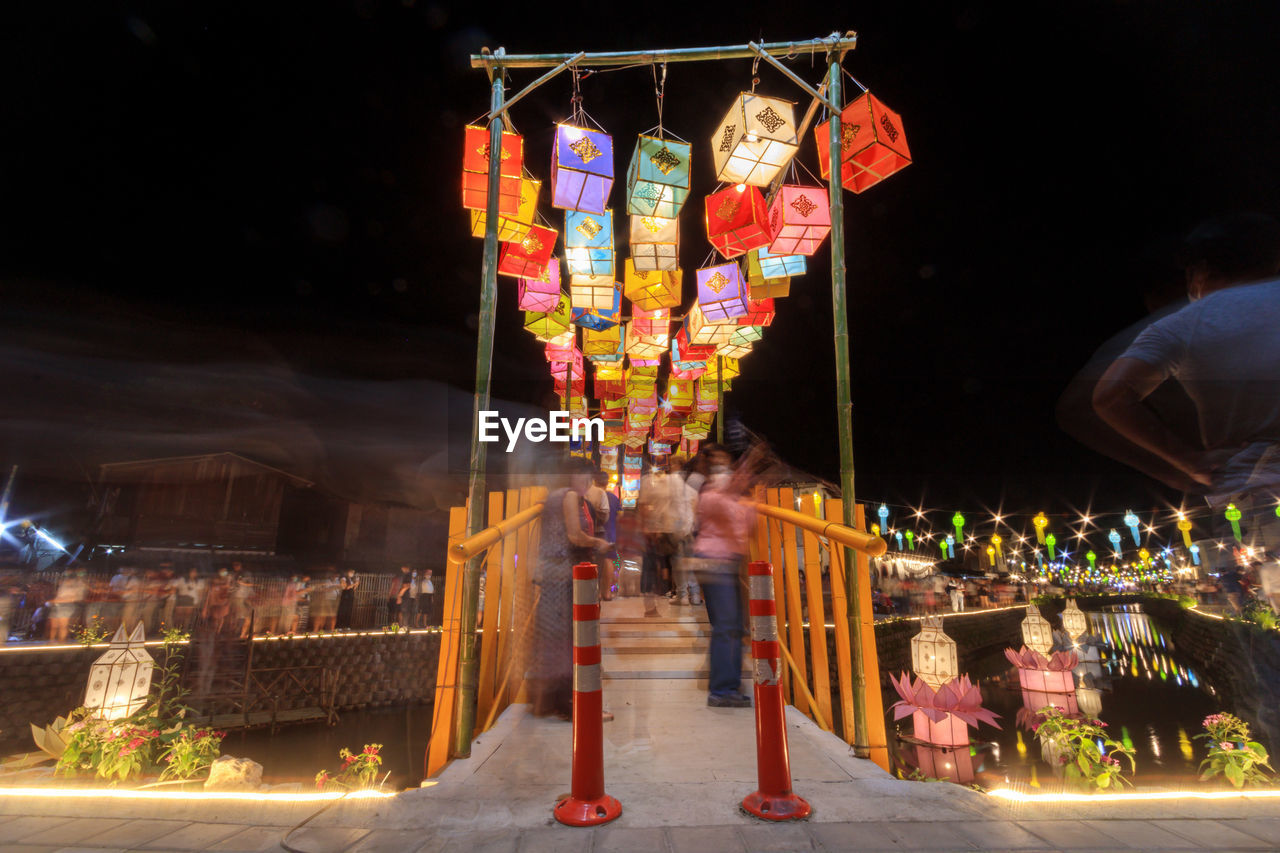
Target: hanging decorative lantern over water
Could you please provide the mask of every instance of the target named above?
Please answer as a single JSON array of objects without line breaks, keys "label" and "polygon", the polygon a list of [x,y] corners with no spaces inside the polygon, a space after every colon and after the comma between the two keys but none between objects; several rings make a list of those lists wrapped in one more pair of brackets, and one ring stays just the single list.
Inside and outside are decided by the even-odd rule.
[{"label": "hanging decorative lantern over water", "polygon": [[811,255],[827,237],[831,229],[829,203],[827,190],[816,186],[782,185],[774,197],[769,210],[769,253],[777,255]]},{"label": "hanging decorative lantern over water", "polygon": [[730,259],[767,245],[769,240],[768,223],[768,214],[762,192],[756,187],[739,184],[707,196],[705,200],[705,217],[708,239],[724,258]]},{"label": "hanging decorative lantern over water", "polygon": [[911,650],[913,670],[917,676],[935,690],[958,676],[958,660],[956,643],[943,631],[943,619],[939,616],[925,616],[922,620],[921,631],[911,639]]},{"label": "hanging decorative lantern over water", "polygon": [[149,694],[154,662],[145,649],[145,632],[142,624],[138,622],[131,635],[126,635],[124,625],[118,627],[109,647],[91,666],[83,705],[94,717],[109,720],[126,718],[142,708]]},{"label": "hanging decorative lantern over water", "polygon": [[[911,158],[900,116],[887,108],[868,92],[848,104],[840,114],[841,130],[840,150],[841,170],[841,185],[855,193],[859,193],[910,164]],[[830,148],[830,120],[817,126],[814,131],[821,177],[829,180]]]},{"label": "hanging decorative lantern over water", "polygon": [[614,177],[611,137],[602,131],[565,124],[557,125],[553,146],[552,171],[552,205],[559,208],[599,214],[604,213]]},{"label": "hanging decorative lantern over water", "polygon": [[632,157],[627,176],[628,211],[636,215],[672,219],[677,216],[689,195],[690,181],[691,145],[673,140],[641,134]]},{"label": "hanging decorative lantern over water", "polygon": [[[464,149],[462,183],[462,203],[464,208],[482,211],[487,211],[490,130],[485,126],[468,125],[464,130]],[[517,216],[521,201],[521,183],[523,167],[523,138],[517,134],[503,131],[499,171],[498,210],[500,215]]]},{"label": "hanging decorative lantern over water", "polygon": [[754,186],[767,186],[795,155],[799,144],[794,117],[794,105],[788,101],[745,92],[736,98],[717,128],[711,140],[716,176],[719,181],[732,184],[742,183]]},{"label": "hanging decorative lantern over water", "polygon": [[568,211],[565,215],[565,234],[564,239],[566,260],[571,275],[610,276],[615,275],[614,258],[614,236],[611,211],[605,210],[601,215],[578,211]]},{"label": "hanging decorative lantern over water", "polygon": [[1027,607],[1027,617],[1023,620],[1021,628],[1024,645],[1044,656],[1048,656],[1052,650],[1053,645],[1052,628],[1049,622],[1044,619],[1037,607],[1030,603]]},{"label": "hanging decorative lantern over water", "polygon": [[1088,619],[1085,613],[1079,609],[1074,598],[1068,598],[1062,617],[1063,628],[1074,643],[1083,634],[1088,630]]},{"label": "hanging decorative lantern over water", "polygon": [[679,237],[678,228],[678,220],[674,218],[668,219],[653,217],[632,215],[630,219],[630,249],[636,270],[675,270],[678,266]]}]

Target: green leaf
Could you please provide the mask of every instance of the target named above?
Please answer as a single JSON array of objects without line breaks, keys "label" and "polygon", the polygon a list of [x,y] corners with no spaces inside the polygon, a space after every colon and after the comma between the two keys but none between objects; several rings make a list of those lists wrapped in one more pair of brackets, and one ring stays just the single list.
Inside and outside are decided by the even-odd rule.
[{"label": "green leaf", "polygon": [[1244,775],[1243,771],[1238,765],[1231,763],[1226,766],[1225,771],[1226,777],[1234,787],[1239,788],[1243,786],[1244,782]]}]

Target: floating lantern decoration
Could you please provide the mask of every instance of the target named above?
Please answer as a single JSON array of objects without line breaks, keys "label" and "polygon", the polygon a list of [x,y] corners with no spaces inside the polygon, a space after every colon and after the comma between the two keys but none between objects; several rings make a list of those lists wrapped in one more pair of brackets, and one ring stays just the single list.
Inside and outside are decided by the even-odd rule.
[{"label": "floating lantern decoration", "polygon": [[1132,510],[1128,510],[1123,518],[1123,522],[1130,530],[1135,546],[1141,544],[1139,527],[1140,521],[1138,517]]},{"label": "floating lantern decoration", "polygon": [[963,528],[966,522],[965,517],[958,511],[952,516],[952,524],[956,531],[955,536],[956,541],[963,542],[964,540]]},{"label": "floating lantern decoration", "polygon": [[525,317],[525,329],[533,333],[536,338],[542,341],[549,341],[569,331],[571,319],[571,309],[568,295],[560,294],[555,310],[548,312],[527,311]]},{"label": "floating lantern decoration", "polygon": [[1096,564],[1097,554],[1092,550],[1086,551],[1086,558],[1092,570],[1096,570]]},{"label": "floating lantern decoration", "polygon": [[571,275],[570,280],[570,292],[571,302],[574,308],[585,309],[613,310],[618,296],[618,287],[612,275]]},{"label": "floating lantern decoration", "polygon": [[530,227],[528,234],[519,242],[502,242],[497,269],[498,273],[521,278],[531,278],[538,279],[548,274],[548,268],[552,262],[552,255],[558,235],[554,229],[535,225]]},{"label": "floating lantern decoration", "polygon": [[1122,537],[1113,527],[1108,534],[1108,540],[1110,541],[1117,556],[1121,554],[1120,546]]},{"label": "floating lantern decoration", "polygon": [[1055,549],[1056,543],[1056,536],[1052,533],[1048,533],[1045,538],[1045,542],[1050,560],[1052,561],[1056,559]]},{"label": "floating lantern decoration", "polygon": [[623,294],[637,307],[647,310],[673,307],[679,304],[681,297],[682,271],[678,269],[666,271],[636,269],[634,259],[627,259],[624,266]]},{"label": "floating lantern decoration", "polygon": [[1225,511],[1224,516],[1230,523],[1233,535],[1237,542],[1242,543],[1242,532],[1239,523],[1242,517],[1241,511],[1236,507],[1234,503],[1229,503]]},{"label": "floating lantern decoration", "polygon": [[909,530],[905,532],[905,537],[907,541],[908,550],[915,551],[914,542],[914,535],[912,531]]},{"label": "floating lantern decoration", "polygon": [[1192,524],[1190,520],[1186,518],[1185,514],[1180,512],[1176,527],[1181,532],[1185,547],[1189,549],[1192,545],[1192,541],[1190,536],[1190,532],[1192,528]]},{"label": "floating lantern decoration", "polygon": [[1200,548],[1198,544],[1193,544],[1189,549],[1195,566],[1199,566],[1201,564],[1200,555]]},{"label": "floating lantern decoration", "polygon": [[1061,618],[1063,627],[1073,643],[1088,630],[1088,619],[1084,612],[1080,610],[1074,598],[1068,598]]},{"label": "floating lantern decoration", "polygon": [[83,706],[90,711],[90,716],[108,720],[116,720],[129,717],[144,706],[150,691],[154,662],[145,648],[145,629],[140,621],[127,636],[123,624],[117,629],[107,650],[95,660],[90,669]]},{"label": "floating lantern decoration", "polygon": [[541,277],[532,278],[520,277],[518,285],[518,308],[527,311],[553,311],[559,300],[561,293],[561,271],[558,259],[551,258]]},{"label": "floating lantern decoration", "polygon": [[675,219],[689,195],[690,182],[691,144],[641,134],[627,173],[627,195],[629,212],[636,215]]},{"label": "floating lantern decoration", "polygon": [[[498,240],[505,242],[513,242],[521,240],[527,235],[536,218],[537,200],[540,190],[541,182],[530,178],[523,178],[520,183],[520,194],[517,212],[514,216],[499,215],[498,226]],[[486,232],[486,215],[484,210],[472,210],[470,214],[472,236],[483,238]]]},{"label": "floating lantern decoration", "polygon": [[784,297],[789,296],[790,278],[786,276],[770,278],[765,278],[760,267],[759,255],[760,249],[748,253],[743,262],[744,270],[744,276],[747,280],[749,297],[755,300]]},{"label": "floating lantern decoration", "polygon": [[1037,541],[1041,544],[1045,544],[1045,529],[1048,524],[1048,520],[1043,512],[1039,512],[1032,520],[1036,533]]},{"label": "floating lantern decoration", "polygon": [[1053,646],[1052,628],[1049,622],[1044,619],[1037,607],[1030,603],[1027,607],[1027,616],[1021,624],[1021,629],[1024,645],[1044,656],[1049,656]]},{"label": "floating lantern decoration", "polygon": [[737,318],[746,316],[748,312],[748,298],[740,267],[735,263],[725,263],[696,270],[697,292],[697,304],[706,320],[713,323],[732,323]]},{"label": "floating lantern decoration", "polygon": [[[840,113],[840,137],[841,185],[858,194],[911,163],[911,156],[899,115],[890,110],[868,92],[851,102]],[[830,167],[830,120],[817,126],[814,132],[817,145],[820,174],[824,180],[829,179]]]},{"label": "floating lantern decoration", "polygon": [[705,200],[705,219],[708,239],[725,259],[731,259],[767,245],[769,241],[768,214],[763,195],[757,187],[738,184],[707,196]]},{"label": "floating lantern decoration", "polygon": [[794,105],[788,101],[745,92],[736,98],[711,139],[716,178],[721,182],[766,187],[797,153],[799,144],[794,118]]},{"label": "floating lantern decoration", "polygon": [[674,218],[667,219],[654,217],[632,215],[630,219],[630,248],[636,270],[673,270],[678,267],[679,237],[678,220]]},{"label": "floating lantern decoration", "polygon": [[876,513],[880,520],[881,528],[883,530],[889,529],[888,523],[889,511],[888,507],[882,503],[877,509]]},{"label": "floating lantern decoration", "polygon": [[611,136],[601,131],[560,123],[557,127],[553,145],[552,174],[552,205],[558,208],[604,214],[614,177]]},{"label": "floating lantern decoration", "polygon": [[768,251],[776,255],[811,255],[826,238],[831,230],[829,201],[827,190],[821,187],[783,184],[777,191],[769,208],[768,217],[769,240]]},{"label": "floating lantern decoration", "polygon": [[614,234],[612,220],[612,211],[606,210],[601,215],[579,211],[568,211],[565,215],[565,253],[570,275],[611,276],[615,274]]},{"label": "floating lantern decoration", "polygon": [[958,659],[956,643],[944,632],[942,616],[925,616],[922,620],[920,632],[911,639],[912,670],[920,679],[936,690],[953,679],[958,675]]},{"label": "floating lantern decoration", "polygon": [[[487,211],[490,131],[486,126],[467,125],[464,130],[464,146],[462,192],[462,204],[464,208],[481,211]],[[523,147],[523,138],[517,134],[504,131],[502,135],[499,172],[498,211],[501,216],[518,216],[522,197]]]}]

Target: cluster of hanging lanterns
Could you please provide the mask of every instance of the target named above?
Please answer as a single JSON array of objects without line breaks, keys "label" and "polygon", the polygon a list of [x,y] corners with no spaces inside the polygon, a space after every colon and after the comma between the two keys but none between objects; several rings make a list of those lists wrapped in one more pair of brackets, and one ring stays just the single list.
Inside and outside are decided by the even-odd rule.
[{"label": "cluster of hanging lanterns", "polygon": [[[683,311],[679,216],[691,194],[693,145],[666,132],[660,121],[665,69],[659,95],[659,126],[637,136],[625,177],[625,220],[616,218],[609,202],[614,183],[614,140],[583,111],[575,69],[572,118],[555,126],[549,187],[551,206],[565,212],[561,231],[539,216],[538,201],[544,185],[526,169],[523,137],[507,130],[502,135],[498,206],[499,274],[517,279],[517,306],[525,312],[524,327],[545,345],[547,364],[563,409],[585,416],[588,362],[596,413],[606,422],[603,447],[617,463],[617,447],[624,444],[622,488],[625,498],[641,450],[693,453],[708,434],[724,391],[775,316],[775,300],[789,296],[791,277],[805,273],[805,261],[830,235],[830,200],[825,186],[797,182],[793,164],[801,144],[792,102],[749,91],[736,97],[710,139],[711,163],[721,187],[704,198],[706,238],[721,260],[695,270],[696,299]],[[842,184],[859,193],[911,162],[899,117],[866,93],[842,111]],[[490,151],[489,128],[472,124],[464,129],[463,206],[470,211],[471,234],[484,237]],[[826,176],[826,123],[815,130],[821,168]]]}]

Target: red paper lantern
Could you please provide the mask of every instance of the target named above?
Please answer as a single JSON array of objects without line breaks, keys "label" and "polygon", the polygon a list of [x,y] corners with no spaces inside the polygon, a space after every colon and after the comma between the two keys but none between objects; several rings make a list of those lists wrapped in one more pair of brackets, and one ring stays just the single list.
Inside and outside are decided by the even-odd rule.
[{"label": "red paper lantern", "polygon": [[[911,158],[900,116],[890,110],[868,92],[847,105],[841,113],[841,183],[848,190],[859,193],[909,164]],[[830,121],[818,125],[814,132],[819,155],[818,159],[822,178],[829,178]]]},{"label": "red paper lantern", "polygon": [[783,185],[775,195],[769,210],[769,226],[770,240],[768,251],[775,255],[811,255],[831,231],[828,191],[824,188],[813,186]]},{"label": "red paper lantern", "polygon": [[529,234],[519,242],[502,242],[497,272],[501,274],[523,278],[539,279],[548,274],[548,269],[558,234],[555,230],[536,225],[531,227]]},{"label": "red paper lantern", "polygon": [[748,300],[748,311],[746,315],[736,319],[737,324],[741,326],[767,326],[771,324],[775,316],[774,300],[770,298],[755,300]]},{"label": "red paper lantern", "polygon": [[[485,126],[467,125],[464,131],[464,146],[462,196],[463,207],[483,211],[487,210],[490,130]],[[506,216],[515,216],[518,212],[521,195],[521,180],[523,164],[523,138],[517,134],[503,131],[502,136],[498,206],[499,213]]]},{"label": "red paper lantern", "polygon": [[705,200],[705,211],[708,239],[724,258],[729,259],[742,255],[753,249],[765,246],[769,243],[768,214],[763,195],[757,187],[740,184],[707,196]]}]

